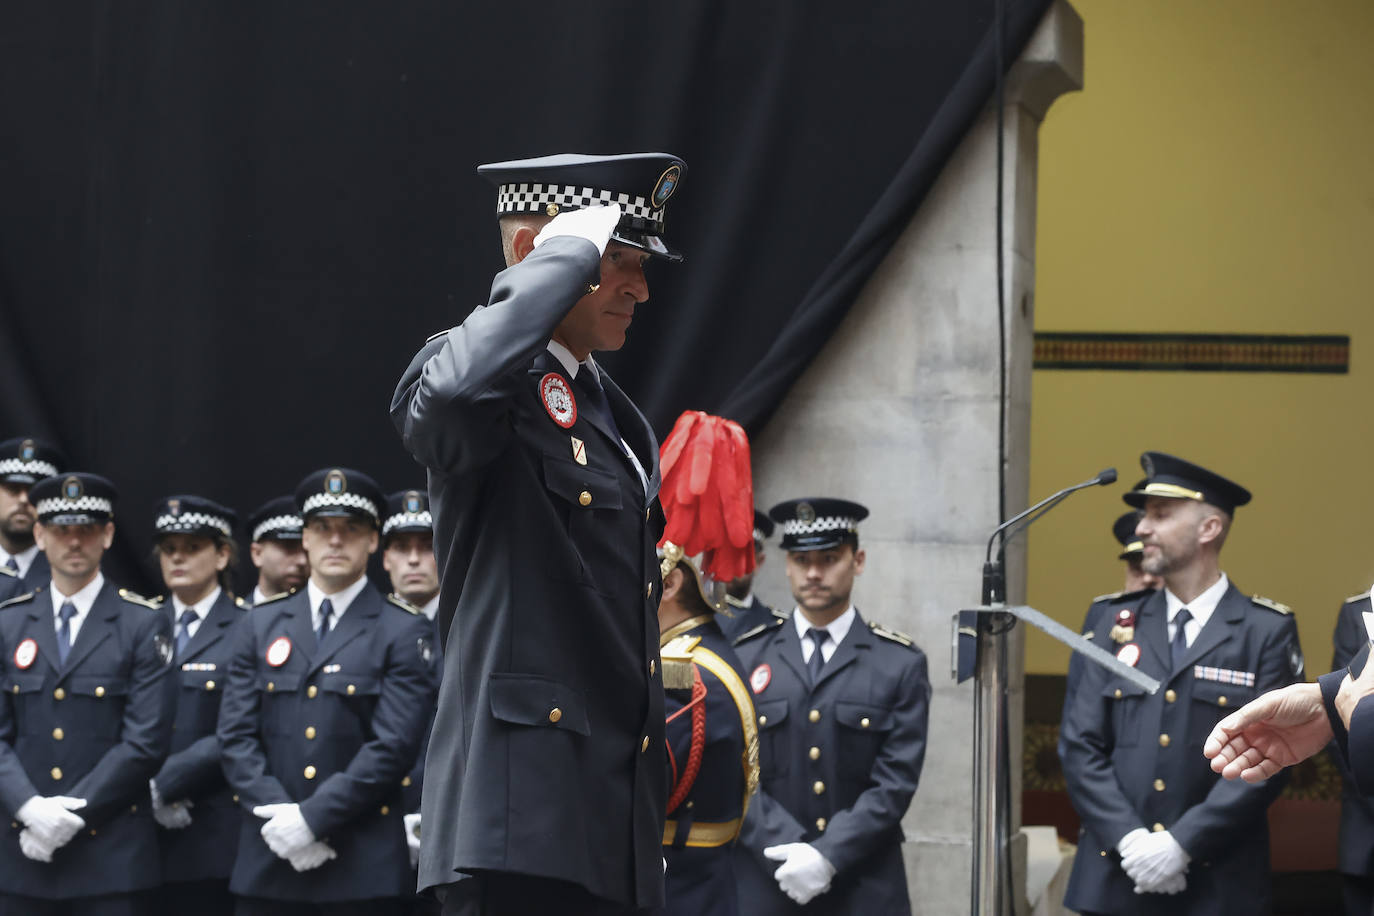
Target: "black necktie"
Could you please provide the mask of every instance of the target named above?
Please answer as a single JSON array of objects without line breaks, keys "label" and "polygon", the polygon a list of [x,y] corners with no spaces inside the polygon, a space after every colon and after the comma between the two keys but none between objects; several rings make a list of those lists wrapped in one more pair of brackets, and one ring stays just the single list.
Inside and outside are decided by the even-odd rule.
[{"label": "black necktie", "polygon": [[16,573],[19,573],[19,567],[16,559],[14,556],[10,556],[5,563],[5,567]]},{"label": "black necktie", "polygon": [[198,616],[193,608],[187,608],[179,617],[180,628],[177,635],[176,644],[176,653],[179,658],[182,654],[190,640],[189,626],[197,620]]},{"label": "black necktie", "polygon": [[814,647],[808,665],[808,673],[813,687],[818,680],[824,663],[824,657],[822,651],[822,647],[829,635],[825,629],[811,628],[806,635],[812,640]]},{"label": "black necktie", "polygon": [[317,635],[319,643],[322,643],[330,631],[331,627],[330,623],[333,612],[333,607],[330,599],[324,598],[319,606],[320,622]]},{"label": "black necktie", "polygon": [[1181,608],[1175,618],[1175,634],[1171,644],[1171,661],[1174,668],[1179,666],[1188,648],[1185,632],[1185,624],[1193,618],[1188,608]]},{"label": "black necktie", "polygon": [[583,364],[572,382],[581,397],[580,408],[607,428],[612,434],[618,445],[623,440],[614,419],[606,393],[600,383],[596,373],[589,365]]},{"label": "black necktie", "polygon": [[57,645],[60,664],[64,664],[69,654],[72,643],[70,620],[77,615],[77,610],[69,600],[63,604],[59,610],[60,625],[57,630]]}]

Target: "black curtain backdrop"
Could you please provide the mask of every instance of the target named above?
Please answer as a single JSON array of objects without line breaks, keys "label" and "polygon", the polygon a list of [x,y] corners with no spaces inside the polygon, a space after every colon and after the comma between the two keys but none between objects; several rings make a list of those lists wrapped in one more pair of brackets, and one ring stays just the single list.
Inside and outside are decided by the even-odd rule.
[{"label": "black curtain backdrop", "polygon": [[[58,442],[74,467],[108,474],[122,490],[110,577],[155,594],[162,588],[147,558],[154,499],[175,492],[201,493],[247,511],[327,463],[365,468],[389,491],[423,485],[423,471],[405,455],[386,415],[394,383],[419,344],[481,303],[501,262],[492,191],[473,171],[478,162],[558,152],[674,151],[689,169],[668,211],[668,235],[688,254],[685,264],[650,269],[651,301],[638,311],[626,349],[601,359],[664,434],[683,408],[726,413],[756,432],[840,321],[993,90],[993,0],[864,4],[529,0],[523,3],[321,3],[76,0],[0,7],[0,300],[0,436],[37,435]],[[1006,58],[1016,58],[1049,0],[1006,2]]]}]

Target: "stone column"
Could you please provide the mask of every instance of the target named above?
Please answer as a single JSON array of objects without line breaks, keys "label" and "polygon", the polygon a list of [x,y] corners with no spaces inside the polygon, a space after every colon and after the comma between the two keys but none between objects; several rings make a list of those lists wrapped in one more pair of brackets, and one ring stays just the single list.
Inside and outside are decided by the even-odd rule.
[{"label": "stone column", "polygon": [[[998,518],[999,361],[995,253],[996,118],[990,103],[961,143],[908,228],[870,280],[841,327],[793,389],[754,445],[757,503],[765,508],[780,499],[808,495],[853,498],[873,510],[860,532],[869,567],[856,586],[855,603],[866,616],[912,636],[928,655],[933,691],[929,745],[920,787],[905,819],[907,867],[915,913],[944,915],[968,911],[970,892],[972,816],[972,684],[956,685],[950,675],[951,615],[979,601],[984,546]],[[1004,225],[1008,391],[1006,407],[1007,508],[1010,515],[1027,505],[1038,127],[1053,99],[1082,85],[1082,21],[1066,0],[1056,0],[1007,77],[1004,128]],[[1012,641],[1011,694],[1013,827],[1019,830],[1023,638],[1019,630]],[[776,557],[760,573],[759,592],[779,608],[792,605]],[[1025,600],[1024,540],[1008,550],[1008,601]]]}]

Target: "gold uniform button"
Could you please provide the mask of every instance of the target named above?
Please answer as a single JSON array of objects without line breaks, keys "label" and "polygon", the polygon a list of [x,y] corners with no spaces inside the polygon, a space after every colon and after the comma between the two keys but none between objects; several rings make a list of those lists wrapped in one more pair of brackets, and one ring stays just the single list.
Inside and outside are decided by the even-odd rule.
[{"label": "gold uniform button", "polygon": [[304,733],[307,740],[313,740],[316,736],[316,730],[314,726],[307,726]]},{"label": "gold uniform button", "polygon": [[650,519],[651,510],[650,508],[646,508],[646,512],[645,517],[646,521]]},{"label": "gold uniform button", "polygon": [[650,738],[647,736],[645,736],[642,741],[641,748],[641,753],[647,752],[650,742]]},{"label": "gold uniform button", "polygon": [[132,805],[131,806],[131,810],[130,808],[131,813],[137,813],[138,808],[136,804]]},{"label": "gold uniform button", "polygon": [[825,793],[825,783],[819,780],[813,783],[813,793],[819,796]]},{"label": "gold uniform button", "polygon": [[352,684],[348,684],[346,688],[346,693],[349,695],[354,695],[356,692],[356,686]]},{"label": "gold uniform button", "polygon": [[15,684],[12,688],[12,692],[17,695],[20,691],[19,685]]},{"label": "gold uniform button", "polygon": [[1177,698],[1176,692],[1172,689],[1168,689],[1165,694],[1165,698],[1166,702],[1170,703],[1174,703]]},{"label": "gold uniform button", "polygon": [[656,673],[656,660],[651,659],[649,663],[649,672],[652,677]]},{"label": "gold uniform button", "polygon": [[311,780],[315,778],[317,771],[313,765],[309,765],[304,768],[303,774],[306,779]]},{"label": "gold uniform button", "polygon": [[1218,705],[1224,707],[1228,705],[1228,701],[1226,696],[1220,696],[1218,699]]},{"label": "gold uniform button", "polygon": [[216,686],[215,681],[211,680],[207,680],[205,683],[205,688],[207,691],[211,691],[215,690]]},{"label": "gold uniform button", "polygon": [[861,728],[868,729],[872,723],[868,717],[863,717],[860,722]]},{"label": "gold uniform button", "polygon": [[556,708],[551,709],[548,715],[549,722],[555,724],[561,720],[563,714],[560,708],[554,707]]},{"label": "gold uniform button", "polygon": [[92,829],[89,831],[89,835],[94,836],[98,835],[97,834],[97,830],[96,829]]},{"label": "gold uniform button", "polygon": [[312,699],[316,697],[318,693],[318,689],[316,685],[312,684],[307,687],[307,697]]},{"label": "gold uniform button", "polygon": [[821,717],[821,712],[817,709],[811,709],[808,715],[809,722],[815,723],[819,721]]},{"label": "gold uniform button", "polygon": [[651,597],[652,595],[653,586],[652,581],[646,584],[646,597]]},{"label": "gold uniform button", "polygon": [[578,500],[580,505],[585,507],[591,504],[592,500],[592,494],[588,491],[584,490],[579,495]]},{"label": "gold uniform button", "polygon": [[237,793],[232,796],[232,799],[234,803],[238,803],[240,801],[240,797]]},{"label": "gold uniform button", "polygon": [[1168,747],[1170,743],[1170,738],[1168,734],[1161,734],[1158,739],[1160,747]]},{"label": "gold uniform button", "polygon": [[1106,850],[1101,850],[1099,854],[1102,857],[1106,857],[1108,854]]},{"label": "gold uniform button", "polygon": [[766,715],[759,715],[758,720],[758,724],[761,726],[766,726],[768,719]]},{"label": "gold uniform button", "polygon": [[275,689],[275,683],[270,681],[267,684],[266,688],[268,692],[273,692]]},{"label": "gold uniform button", "polygon": [[408,775],[402,778],[401,785],[403,787],[409,787],[412,782],[411,778]]},{"label": "gold uniform button", "polygon": [[1152,830],[1154,832],[1164,832],[1166,829],[1162,823],[1156,823],[1153,825]]},{"label": "gold uniform button", "polygon": [[826,828],[827,824],[827,820],[823,817],[816,818],[816,827],[818,831],[823,832]]},{"label": "gold uniform button", "polygon": [[97,686],[95,689],[95,696],[99,698],[105,696],[105,688],[102,686]]},{"label": "gold uniform button", "polygon": [[1158,792],[1162,792],[1165,790],[1166,786],[1165,782],[1161,779],[1155,779],[1153,785],[1154,790]]},{"label": "gold uniform button", "polygon": [[65,736],[63,729],[60,727],[55,727],[52,732],[52,736],[54,740],[59,741],[63,740]]},{"label": "gold uniform button", "polygon": [[60,767],[53,767],[50,772],[51,778],[56,781],[61,781],[63,774]]},{"label": "gold uniform button", "polygon": [[819,759],[820,755],[820,751],[819,747],[814,746],[809,749],[809,755],[810,759],[814,761]]},{"label": "gold uniform button", "polygon": [[380,807],[380,813],[383,817],[389,814],[389,806],[384,805]]},{"label": "gold uniform button", "polygon": [[1114,691],[1114,699],[1121,699],[1123,695],[1123,691],[1119,688]]},{"label": "gold uniform button", "polygon": [[66,693],[62,687],[59,687],[54,690],[53,695],[54,699],[58,701],[65,699]]},{"label": "gold uniform button", "polygon": [[558,204],[554,203],[549,203],[546,208],[546,214],[551,217],[557,215],[560,209]]}]

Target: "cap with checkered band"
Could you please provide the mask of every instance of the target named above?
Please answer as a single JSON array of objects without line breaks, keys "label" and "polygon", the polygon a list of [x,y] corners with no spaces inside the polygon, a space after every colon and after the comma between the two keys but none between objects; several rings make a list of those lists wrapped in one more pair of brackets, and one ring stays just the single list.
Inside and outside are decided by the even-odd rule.
[{"label": "cap with checkered band", "polygon": [[65,459],[55,446],[38,439],[23,437],[0,441],[0,482],[26,486],[31,486],[41,479],[56,475],[65,464]]},{"label": "cap with checkered band", "polygon": [[848,500],[819,497],[810,497],[785,501],[772,507],[768,515],[781,526],[782,533],[781,546],[784,551],[807,551],[829,549],[846,543],[858,545],[857,524],[869,515],[869,510],[860,504]]},{"label": "cap with checkered band", "polygon": [[775,524],[766,514],[756,508],[754,511],[754,525],[753,538],[760,546],[775,532]]},{"label": "cap with checkered band", "polygon": [[1186,460],[1161,452],[1144,452],[1140,460],[1147,477],[1144,486],[1123,494],[1123,501],[1136,508],[1143,508],[1146,500],[1150,496],[1193,500],[1210,504],[1230,515],[1234,514],[1234,509],[1250,502],[1252,495],[1247,489],[1207,469]]},{"label": "cap with checkered band", "polygon": [[372,478],[361,471],[338,466],[319,470],[307,476],[296,488],[295,501],[306,523],[314,516],[329,517],[356,517],[370,522],[379,528],[385,505],[385,498],[380,488]]},{"label": "cap with checkered band", "polygon": [[59,476],[46,477],[34,484],[29,490],[28,499],[34,507],[38,521],[45,525],[84,525],[103,524],[113,519],[117,492],[112,482],[101,476],[86,472],[70,472]]},{"label": "cap with checkered band", "polygon": [[154,540],[174,534],[196,534],[216,539],[223,538],[232,538],[238,522],[238,516],[235,511],[206,498],[193,495],[177,495],[163,498],[154,506]]},{"label": "cap with checkered band", "polygon": [[633,153],[616,155],[561,154],[480,165],[477,172],[497,186],[497,216],[517,214],[556,215],[561,212],[599,205],[619,204],[622,214],[611,239],[673,262],[683,260],[680,252],[668,246],[663,237],[666,206],[682,179],[687,165],[678,157],[664,153]]},{"label": "cap with checkered band", "polygon": [[249,518],[248,527],[252,542],[268,540],[300,540],[302,536],[303,520],[295,499],[290,496],[280,496],[269,501],[258,507]]},{"label": "cap with checkered band", "polygon": [[393,534],[404,532],[418,532],[433,533],[433,522],[427,492],[413,489],[394,493],[388,496],[386,514],[381,530],[383,540]]}]

